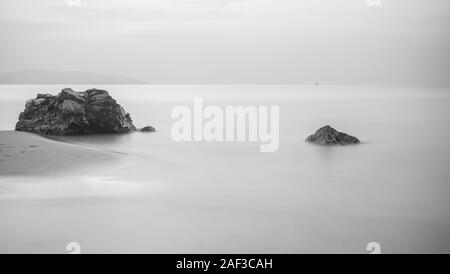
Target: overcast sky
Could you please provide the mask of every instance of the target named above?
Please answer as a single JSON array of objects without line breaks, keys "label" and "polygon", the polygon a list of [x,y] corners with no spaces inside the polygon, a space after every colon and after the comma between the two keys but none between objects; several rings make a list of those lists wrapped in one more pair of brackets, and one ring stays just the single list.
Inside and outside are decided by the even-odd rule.
[{"label": "overcast sky", "polygon": [[0,0],[0,73],[26,69],[67,70],[81,70],[132,77],[152,83],[176,84],[180,83],[277,84],[310,83],[405,84],[450,84],[450,0],[381,0],[381,7],[370,7],[365,0],[137,0]]}]

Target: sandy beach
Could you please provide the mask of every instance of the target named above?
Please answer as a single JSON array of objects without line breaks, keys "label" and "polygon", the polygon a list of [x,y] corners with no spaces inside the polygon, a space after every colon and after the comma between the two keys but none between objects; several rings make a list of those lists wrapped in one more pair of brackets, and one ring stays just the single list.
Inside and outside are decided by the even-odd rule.
[{"label": "sandy beach", "polygon": [[88,168],[91,163],[97,162],[112,161],[117,157],[114,153],[98,149],[60,142],[52,140],[30,133],[11,131],[0,131],[0,175],[31,175],[46,174],[44,175],[77,172],[83,168]]}]

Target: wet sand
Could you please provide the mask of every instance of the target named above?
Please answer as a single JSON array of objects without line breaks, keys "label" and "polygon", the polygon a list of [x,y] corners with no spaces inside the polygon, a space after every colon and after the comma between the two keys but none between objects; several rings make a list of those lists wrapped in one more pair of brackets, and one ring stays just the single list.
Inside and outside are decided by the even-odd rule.
[{"label": "wet sand", "polygon": [[109,161],[113,161],[117,156],[110,152],[88,147],[54,141],[34,134],[22,132],[8,131],[0,131],[0,175],[12,175],[55,174],[76,172],[83,168],[88,168],[90,163]]}]

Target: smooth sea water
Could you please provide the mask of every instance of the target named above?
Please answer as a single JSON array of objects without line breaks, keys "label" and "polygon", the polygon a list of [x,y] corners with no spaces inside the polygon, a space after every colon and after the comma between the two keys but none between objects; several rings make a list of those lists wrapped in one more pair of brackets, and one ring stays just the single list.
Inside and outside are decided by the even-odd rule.
[{"label": "smooth sea water", "polygon": [[[79,242],[84,253],[108,252],[185,253],[297,253],[309,252],[366,253],[366,245],[370,242],[379,242],[383,253],[450,252],[450,141],[450,88],[418,87],[303,86],[95,86],[107,90],[129,112],[138,127],[149,125],[156,127],[157,133],[145,134],[110,135],[54,138],[60,141],[85,145],[118,154],[117,160],[92,166],[84,172],[73,170],[66,175],[0,177],[0,252],[51,252],[64,253],[68,242]],[[203,98],[203,105],[280,105],[280,147],[276,153],[260,153],[258,143],[173,142],[170,131],[174,121],[169,114],[175,105],[193,106],[193,98]],[[58,93],[62,86],[29,86],[0,86],[0,130],[12,130],[25,101],[39,92]],[[346,147],[324,147],[307,144],[303,139],[325,124],[358,137],[363,144]],[[76,90],[84,90],[92,86],[71,86]]]}]

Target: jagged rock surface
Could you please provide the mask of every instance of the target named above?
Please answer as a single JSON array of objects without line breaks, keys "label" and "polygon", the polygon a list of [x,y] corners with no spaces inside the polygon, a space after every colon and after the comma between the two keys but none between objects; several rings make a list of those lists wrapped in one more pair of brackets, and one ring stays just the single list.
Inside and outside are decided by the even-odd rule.
[{"label": "jagged rock surface", "polygon": [[355,137],[338,131],[328,125],[317,130],[314,134],[309,136],[306,140],[306,142],[322,145],[340,145],[357,144],[361,142]]},{"label": "jagged rock surface", "polygon": [[16,125],[16,131],[23,131],[41,134],[54,135],[76,135],[106,133],[126,133],[136,130],[136,129],[129,114],[104,90],[92,89],[82,92],[76,92],[69,88],[61,91],[58,95],[54,96],[50,94],[38,94],[36,99],[32,99],[26,102],[25,109],[19,116],[19,120]]}]

